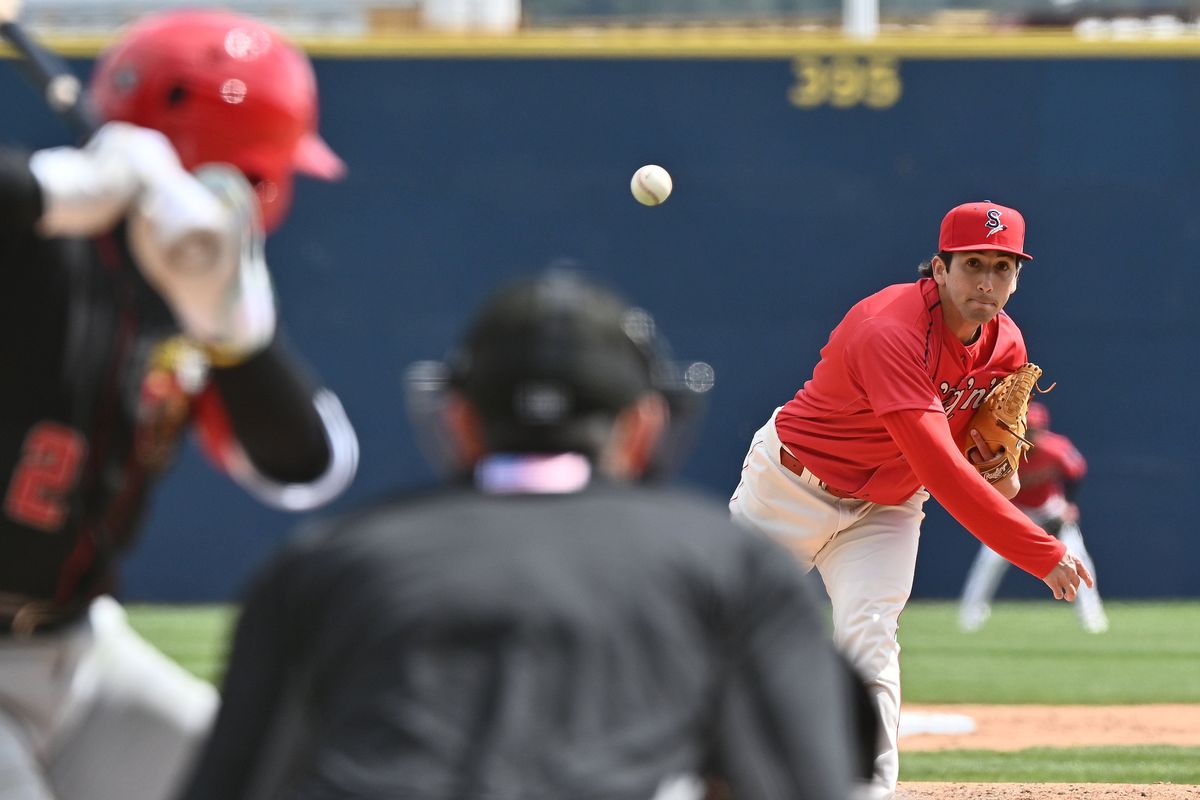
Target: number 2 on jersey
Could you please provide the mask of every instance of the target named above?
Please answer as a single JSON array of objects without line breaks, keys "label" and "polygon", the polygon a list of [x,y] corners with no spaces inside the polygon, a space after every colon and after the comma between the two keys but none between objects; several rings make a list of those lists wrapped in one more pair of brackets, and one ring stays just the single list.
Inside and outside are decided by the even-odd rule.
[{"label": "number 2 on jersey", "polygon": [[86,445],[81,435],[73,429],[54,422],[42,422],[30,429],[24,441],[21,458],[14,471],[5,500],[5,511],[10,518],[27,526],[52,533],[60,528],[67,515],[67,498],[78,477],[86,451]]}]

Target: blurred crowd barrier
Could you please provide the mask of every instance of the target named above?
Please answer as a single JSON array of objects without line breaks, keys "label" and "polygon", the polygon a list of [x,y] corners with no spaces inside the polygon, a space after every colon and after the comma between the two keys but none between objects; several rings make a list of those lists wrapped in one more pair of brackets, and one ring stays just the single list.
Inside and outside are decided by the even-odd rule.
[{"label": "blurred crowd barrier", "polygon": [[[767,27],[820,32],[846,32],[861,36],[905,32],[1069,28],[1086,37],[1179,37],[1200,35],[1200,2],[1154,2],[1150,0],[296,0],[235,0],[221,4],[265,19],[295,36],[362,37],[421,31],[467,31],[501,33],[540,28],[580,27],[712,25]],[[105,35],[134,18],[155,9],[197,5],[192,0],[28,0],[24,13],[26,24],[40,32],[73,35]]]}]

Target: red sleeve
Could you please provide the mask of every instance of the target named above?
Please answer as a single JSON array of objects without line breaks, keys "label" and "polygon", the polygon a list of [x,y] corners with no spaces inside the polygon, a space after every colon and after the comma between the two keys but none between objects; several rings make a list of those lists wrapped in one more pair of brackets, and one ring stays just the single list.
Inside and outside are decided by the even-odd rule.
[{"label": "red sleeve", "polygon": [[941,412],[941,406],[932,388],[926,367],[924,351],[926,344],[915,332],[888,319],[872,318],[861,323],[856,337],[846,346],[847,365],[877,416],[897,410],[927,410]]},{"label": "red sleeve", "polygon": [[990,486],[966,460],[954,444],[946,418],[942,412],[916,411],[896,411],[879,417],[908,461],[916,477],[953,517],[981,541],[1007,560],[1039,578],[1048,575],[1067,551],[1063,544],[1043,531]]},{"label": "red sleeve", "polygon": [[228,414],[219,394],[210,382],[193,401],[194,427],[202,452],[216,467],[228,472],[228,465],[237,445]]}]

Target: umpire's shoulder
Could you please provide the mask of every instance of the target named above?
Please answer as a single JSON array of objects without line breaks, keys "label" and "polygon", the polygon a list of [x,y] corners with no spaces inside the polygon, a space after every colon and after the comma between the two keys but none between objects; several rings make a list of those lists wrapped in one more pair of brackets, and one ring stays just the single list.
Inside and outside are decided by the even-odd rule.
[{"label": "umpire's shoulder", "polygon": [[639,513],[643,518],[656,520],[659,535],[687,541],[709,556],[715,557],[723,552],[727,558],[733,554],[765,549],[773,553],[781,549],[771,540],[734,522],[724,499],[689,486],[672,485],[642,487],[630,492],[629,502],[639,506]]},{"label": "umpire's shoulder", "polygon": [[363,502],[340,514],[315,517],[299,525],[288,538],[284,552],[294,557],[302,557],[306,554],[325,554],[345,548],[370,537],[380,530],[386,529],[395,535],[405,517],[418,513],[422,509],[453,503],[455,498],[470,492],[457,486],[437,486],[394,491]]},{"label": "umpire's shoulder", "polygon": [[811,582],[788,549],[770,537],[733,521],[726,505],[715,497],[685,488],[673,487],[642,492],[642,501],[653,505],[654,513],[667,524],[659,526],[660,533],[672,540],[665,548],[693,579],[698,579],[717,604],[711,608],[725,608],[725,613],[717,616],[736,627],[750,619],[782,612],[812,614],[819,604]]},{"label": "umpire's shoulder", "polygon": [[681,522],[690,522],[705,529],[712,528],[728,533],[733,526],[727,504],[713,495],[691,486],[679,484],[648,484],[629,487],[623,494],[623,501],[655,509],[662,515],[669,515]]}]

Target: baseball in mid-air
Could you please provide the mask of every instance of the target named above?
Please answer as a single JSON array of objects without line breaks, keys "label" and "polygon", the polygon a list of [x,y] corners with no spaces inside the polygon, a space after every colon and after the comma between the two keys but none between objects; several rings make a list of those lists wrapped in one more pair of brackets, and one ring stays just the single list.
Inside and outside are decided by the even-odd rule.
[{"label": "baseball in mid-air", "polygon": [[643,166],[636,171],[631,181],[631,190],[634,197],[639,203],[648,206],[654,206],[665,202],[670,195],[673,187],[672,177],[662,166],[651,164]]}]

